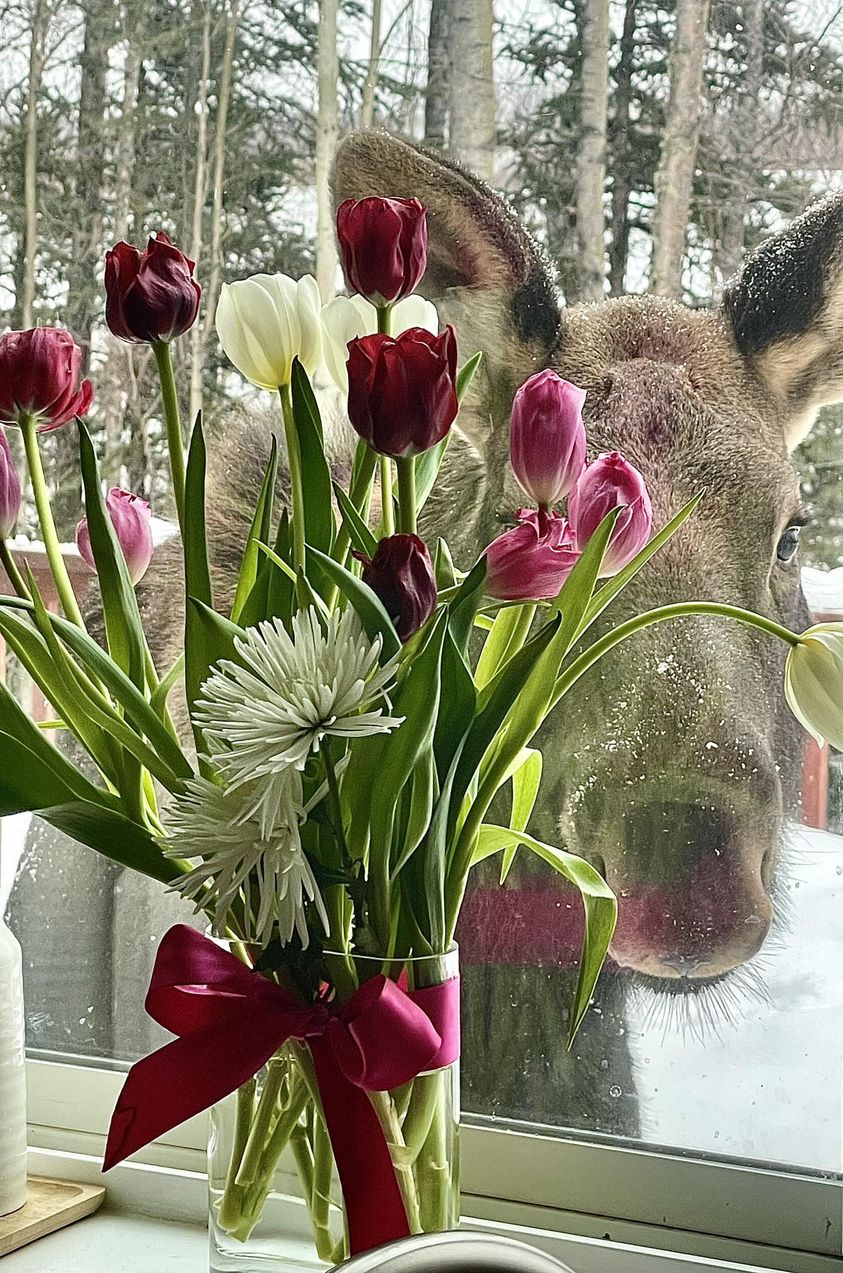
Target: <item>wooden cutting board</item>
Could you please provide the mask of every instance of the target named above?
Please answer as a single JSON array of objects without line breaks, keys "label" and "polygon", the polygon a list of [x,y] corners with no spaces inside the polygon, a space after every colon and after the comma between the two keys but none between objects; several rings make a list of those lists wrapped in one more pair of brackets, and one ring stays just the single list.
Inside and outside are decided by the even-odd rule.
[{"label": "wooden cutting board", "polygon": [[29,1176],[26,1204],[17,1211],[0,1218],[0,1257],[97,1211],[105,1196],[105,1187]]}]

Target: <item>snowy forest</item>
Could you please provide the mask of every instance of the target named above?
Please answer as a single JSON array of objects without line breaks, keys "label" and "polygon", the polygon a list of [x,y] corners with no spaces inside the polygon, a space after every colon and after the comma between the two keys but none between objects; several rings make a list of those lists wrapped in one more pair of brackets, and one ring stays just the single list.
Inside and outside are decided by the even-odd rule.
[{"label": "snowy forest", "polygon": [[[707,305],[756,242],[818,195],[843,184],[843,6],[829,0],[281,0],[0,0],[0,328],[59,322],[71,328],[97,378],[98,396],[92,417],[110,481],[146,495],[160,514],[168,509],[150,349],[118,344],[101,323],[103,252],[121,237],[139,243],[162,228],[196,261],[204,293],[201,320],[179,350],[185,409],[215,414],[231,390],[214,337],[213,314],[221,283],[256,271],[315,272],[326,299],[337,287],[329,177],[336,138],[354,127],[382,127],[445,151],[503,191],[548,250],[566,303],[647,290]],[[807,540],[807,559],[825,567],[843,563],[843,413],[827,411],[800,455],[807,496],[818,512]],[[69,536],[80,509],[74,432],[60,429],[49,438],[56,519]]]}]

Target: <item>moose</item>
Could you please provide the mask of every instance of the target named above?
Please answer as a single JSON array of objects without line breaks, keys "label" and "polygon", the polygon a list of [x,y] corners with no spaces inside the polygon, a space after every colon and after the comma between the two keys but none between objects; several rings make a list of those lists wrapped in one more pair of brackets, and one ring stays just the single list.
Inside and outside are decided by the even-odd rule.
[{"label": "moose", "polygon": [[[690,598],[748,606],[799,630],[808,620],[799,581],[798,534],[805,517],[789,455],[807,433],[820,406],[843,398],[843,196],[820,202],[752,254],[715,307],[701,311],[658,297],[634,296],[562,309],[551,266],[502,198],[458,165],[382,132],[349,135],[339,146],[334,173],[335,201],[372,195],[417,196],[428,209],[430,247],[423,292],[456,328],[464,358],[480,348],[485,360],[458,420],[441,480],[424,512],[423,535],[447,534],[456,562],[465,569],[519,508],[519,493],[508,465],[508,417],[515,389],[530,375],[548,366],[586,390],[585,419],[591,456],[618,448],[646,475],[658,527],[701,491],[704,497],[694,516],[610,607],[606,624],[658,604]],[[577,900],[560,885],[517,865],[505,888],[483,878],[468,903],[460,937],[465,971],[465,1105],[468,1111],[631,1135],[639,1128],[635,1084],[621,1026],[631,986],[692,1005],[733,989],[777,922],[776,892],[788,818],[798,806],[803,739],[781,698],[782,649],[752,631],[717,619],[662,624],[639,635],[582,680],[538,740],[545,759],[543,787],[531,830],[538,836],[589,858],[616,891],[621,909],[610,961],[572,1054],[563,1045],[580,935]],[[74,949],[86,975],[116,981],[109,964],[138,968],[124,997],[138,1000],[148,962],[134,959],[142,942],[176,913],[175,899],[151,901],[142,882],[114,881],[111,867],[65,844],[64,901],[49,904],[70,943],[53,940],[63,962]],[[260,481],[270,427],[234,414],[222,423],[214,440],[210,529],[220,590],[231,587],[245,534],[243,486]],[[179,626],[177,555],[163,551],[142,595],[159,651],[174,648]],[[25,939],[28,917],[44,914],[43,882],[57,877],[30,868],[55,848],[42,828],[34,835],[13,896],[13,920]],[[115,930],[105,964],[93,922],[80,934],[71,882],[77,872],[88,901]],[[71,993],[49,989],[49,974],[31,974],[30,1006],[54,1027]],[[334,446],[337,465],[348,465],[353,439],[338,425]],[[117,1050],[106,1021],[97,1046]],[[70,1019],[66,1029],[70,1050],[79,1031]]]}]

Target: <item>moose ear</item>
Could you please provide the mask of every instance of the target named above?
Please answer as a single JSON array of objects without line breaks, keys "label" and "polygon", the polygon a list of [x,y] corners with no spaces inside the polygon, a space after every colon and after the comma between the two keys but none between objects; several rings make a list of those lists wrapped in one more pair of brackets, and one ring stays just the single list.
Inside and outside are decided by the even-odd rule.
[{"label": "moose ear", "polygon": [[784,414],[786,439],[791,450],[808,434],[819,406],[843,400],[843,195],[835,195],[812,206],[786,229],[770,238],[751,255],[724,295],[723,306],[740,352],[777,402]]},{"label": "moose ear", "polygon": [[556,342],[559,325],[559,304],[549,263],[506,204],[488,186],[452,162],[382,132],[362,132],[347,136],[338,146],[333,173],[333,191],[336,206],[345,199],[372,196],[417,198],[427,207],[429,235],[428,269],[420,289],[430,300],[439,301],[447,291],[465,288],[497,293],[508,304],[517,334],[524,342],[550,351]]}]

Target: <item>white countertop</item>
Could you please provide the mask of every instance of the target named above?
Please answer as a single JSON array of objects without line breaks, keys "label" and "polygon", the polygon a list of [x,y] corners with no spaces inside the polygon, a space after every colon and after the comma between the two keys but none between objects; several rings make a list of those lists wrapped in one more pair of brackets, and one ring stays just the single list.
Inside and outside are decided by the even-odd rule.
[{"label": "white countertop", "polygon": [[208,1266],[208,1242],[206,1230],[203,1226],[101,1211],[13,1252],[2,1259],[2,1273],[117,1273],[200,1273],[206,1273]]}]

